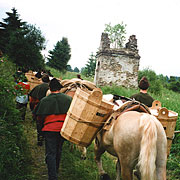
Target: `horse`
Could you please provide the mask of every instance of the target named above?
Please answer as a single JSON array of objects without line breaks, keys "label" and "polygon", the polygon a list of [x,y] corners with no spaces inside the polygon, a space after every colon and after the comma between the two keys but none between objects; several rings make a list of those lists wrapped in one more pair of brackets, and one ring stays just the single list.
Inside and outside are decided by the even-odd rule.
[{"label": "horse", "polygon": [[101,179],[111,179],[108,175],[104,170],[102,164],[101,155],[106,151],[112,155],[117,157],[118,160],[116,166],[116,180],[119,180],[121,175],[122,180],[133,180],[133,171],[136,167],[136,172],[140,180],[166,180],[166,172],[167,150],[167,141],[165,132],[162,125],[156,117],[150,114],[142,112],[133,111],[129,111],[123,113],[117,118],[108,131],[103,129],[99,131],[95,139],[94,149],[95,159]]}]

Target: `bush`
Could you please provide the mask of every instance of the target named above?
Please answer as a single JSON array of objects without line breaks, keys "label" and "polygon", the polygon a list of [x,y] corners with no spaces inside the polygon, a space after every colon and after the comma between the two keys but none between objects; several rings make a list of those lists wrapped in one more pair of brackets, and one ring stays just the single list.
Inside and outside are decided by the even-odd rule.
[{"label": "bush", "polygon": [[26,137],[25,138],[19,111],[15,107],[15,101],[14,101],[16,93],[15,85],[12,74],[13,75],[15,71],[14,65],[6,60],[8,58],[1,58],[0,61],[0,118],[0,171],[0,175],[1,179],[12,180],[17,180],[15,179],[21,180],[28,179],[30,171],[27,165],[30,161],[30,157]]},{"label": "bush", "polygon": [[149,92],[156,94],[161,95],[163,87],[162,83],[154,71],[147,68],[148,69],[145,69],[141,71],[139,71],[138,77],[138,81],[140,81],[140,79],[144,76],[146,76],[150,84],[150,86],[148,90],[149,90]]}]

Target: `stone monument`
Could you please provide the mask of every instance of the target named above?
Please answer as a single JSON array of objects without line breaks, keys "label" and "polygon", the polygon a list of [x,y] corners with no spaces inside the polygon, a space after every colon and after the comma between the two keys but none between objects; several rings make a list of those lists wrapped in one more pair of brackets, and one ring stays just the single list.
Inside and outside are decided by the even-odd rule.
[{"label": "stone monument", "polygon": [[114,85],[133,88],[137,88],[138,84],[138,74],[140,57],[138,53],[137,44],[137,40],[135,35],[133,35],[129,37],[129,41],[126,43],[125,48],[120,48],[116,49],[114,48],[110,48],[110,41],[107,33],[102,33],[99,51],[97,52],[96,59],[97,60],[95,73],[94,82],[98,87],[103,86],[110,86]]}]

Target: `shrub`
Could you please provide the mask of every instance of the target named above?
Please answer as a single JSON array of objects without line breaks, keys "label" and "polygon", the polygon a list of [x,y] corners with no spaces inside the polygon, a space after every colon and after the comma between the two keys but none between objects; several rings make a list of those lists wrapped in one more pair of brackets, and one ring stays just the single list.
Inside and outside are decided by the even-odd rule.
[{"label": "shrub", "polygon": [[154,71],[149,69],[150,68],[145,69],[141,71],[139,71],[138,78],[139,82],[140,80],[143,76],[146,76],[150,84],[149,91],[150,92],[156,94],[161,95],[163,86],[162,83]]},{"label": "shrub", "polygon": [[19,111],[15,107],[15,101],[14,101],[16,93],[15,84],[12,76],[15,71],[15,67],[12,63],[8,62],[7,58],[1,58],[0,61],[0,118],[0,175],[1,179],[12,180],[16,179],[21,180],[28,179],[30,171],[27,165],[30,161],[30,157],[26,138],[23,133],[23,128],[21,120]]}]

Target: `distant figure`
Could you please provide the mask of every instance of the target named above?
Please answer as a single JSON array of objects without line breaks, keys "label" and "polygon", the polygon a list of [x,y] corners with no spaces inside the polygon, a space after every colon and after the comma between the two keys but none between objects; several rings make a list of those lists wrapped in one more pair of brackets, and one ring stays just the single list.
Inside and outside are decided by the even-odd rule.
[{"label": "distant figure", "polygon": [[80,74],[77,74],[77,78],[82,80],[84,79],[82,79]]},{"label": "distant figure", "polygon": [[42,98],[46,96],[46,93],[49,88],[49,81],[50,83],[49,76],[47,74],[43,74],[42,78],[42,82],[44,83],[38,85],[33,88],[29,94],[30,98],[30,108],[32,112],[33,110],[38,103]]},{"label": "distant figure", "polygon": [[41,71],[38,71],[35,75],[35,77],[39,79],[43,77],[42,76]]},{"label": "distant figure", "polygon": [[18,89],[22,90],[22,94],[17,96],[16,97],[16,108],[20,110],[18,111],[20,111],[22,120],[25,120],[26,111],[28,102],[28,94],[30,90],[30,86],[28,82],[27,83],[27,78],[24,78],[23,82],[18,82],[16,88],[17,89]]},{"label": "distant figure", "polygon": [[[44,83],[38,85],[33,88],[29,94],[30,106],[31,111],[35,110],[34,109],[42,98],[45,97],[47,92],[49,88],[49,76],[47,74],[43,74],[42,78],[42,82]],[[33,117],[33,118],[36,122],[37,128],[37,139],[38,143],[36,143],[40,146],[42,146],[43,142],[43,133],[42,133],[38,123],[37,119]]]},{"label": "distant figure", "polygon": [[51,74],[50,70],[47,70],[47,74],[51,77],[53,77],[52,72]]},{"label": "distant figure", "polygon": [[149,107],[151,107],[154,100],[147,92],[149,87],[149,83],[147,78],[146,77],[142,77],[142,78],[139,83],[138,87],[140,88],[140,92],[131,96],[130,98],[140,102],[144,104]]}]

